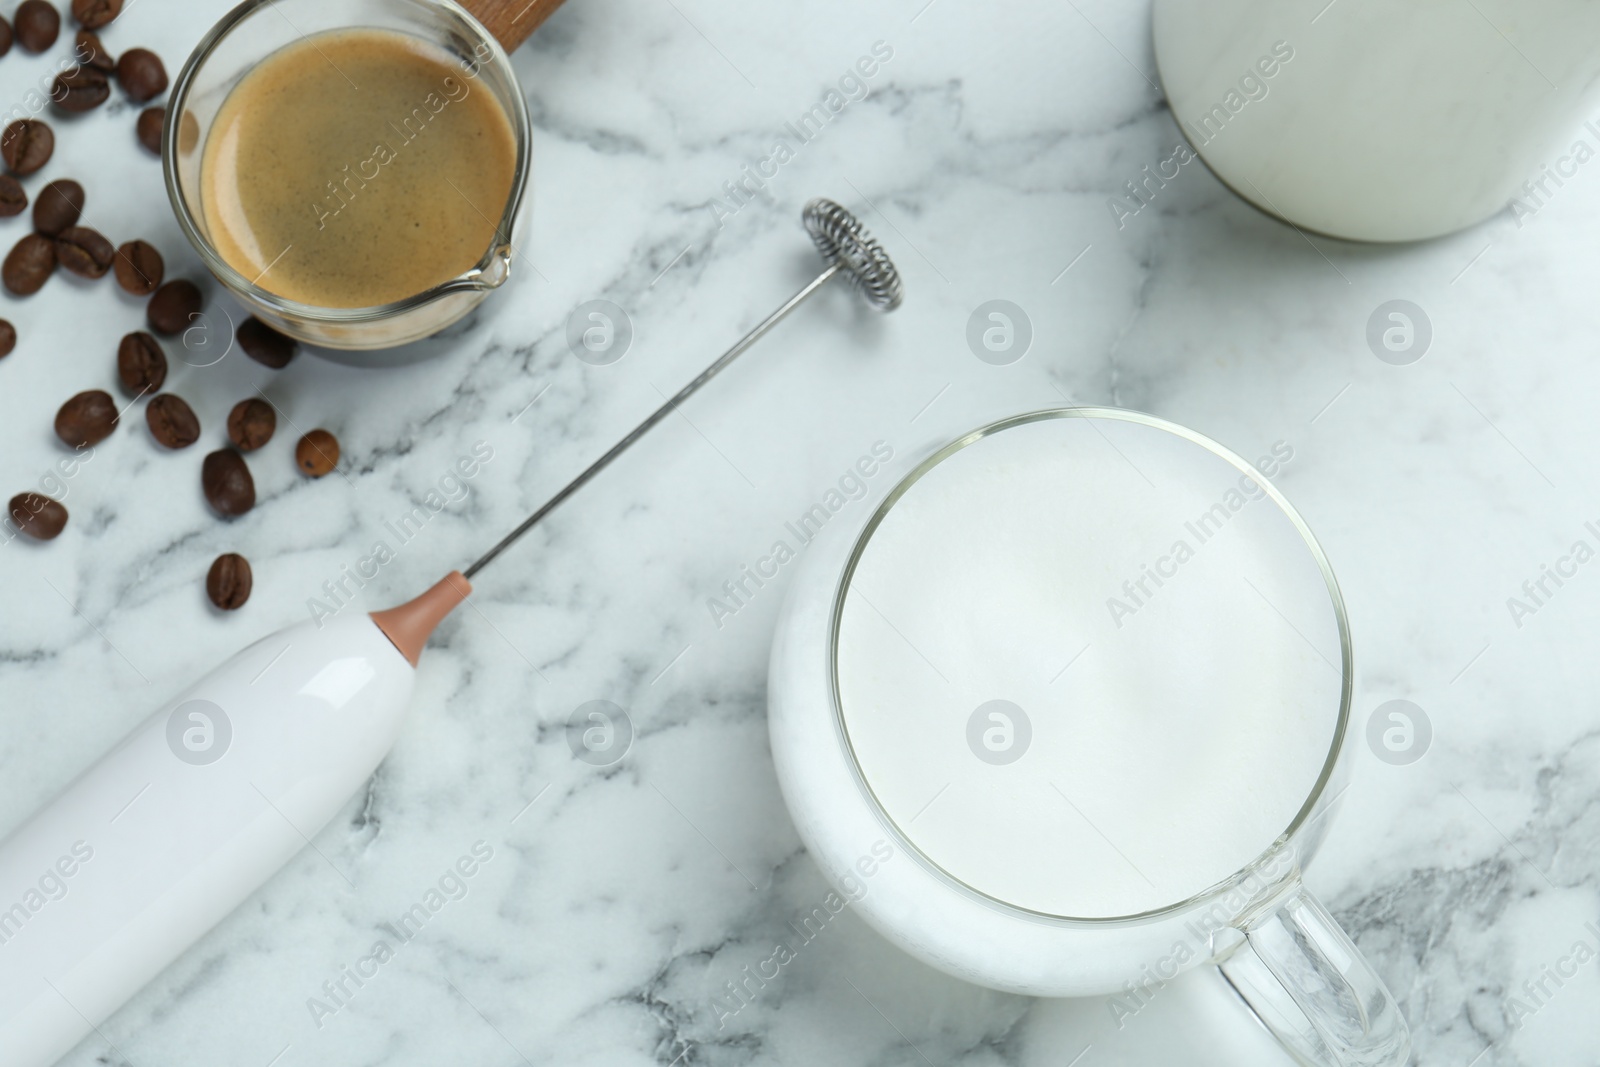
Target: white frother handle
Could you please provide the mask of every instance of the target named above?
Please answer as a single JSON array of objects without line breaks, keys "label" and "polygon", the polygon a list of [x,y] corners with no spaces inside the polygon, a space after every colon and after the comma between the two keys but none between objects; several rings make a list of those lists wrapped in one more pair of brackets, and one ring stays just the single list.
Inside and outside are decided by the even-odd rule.
[{"label": "white frother handle", "polygon": [[250,646],[154,713],[61,795],[0,845],[0,1067],[49,1067],[251,894],[306,844],[366,781],[393,743],[414,683],[414,669],[368,615],[354,614],[318,625],[309,623],[278,632]]}]

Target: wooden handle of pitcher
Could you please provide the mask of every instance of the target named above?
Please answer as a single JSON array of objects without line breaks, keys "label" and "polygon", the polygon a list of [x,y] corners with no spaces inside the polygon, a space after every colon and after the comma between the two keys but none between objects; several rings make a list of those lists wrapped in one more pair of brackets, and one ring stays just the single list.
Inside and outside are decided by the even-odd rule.
[{"label": "wooden handle of pitcher", "polygon": [[515,50],[561,5],[562,0],[462,0],[463,6],[486,27],[508,52]]}]

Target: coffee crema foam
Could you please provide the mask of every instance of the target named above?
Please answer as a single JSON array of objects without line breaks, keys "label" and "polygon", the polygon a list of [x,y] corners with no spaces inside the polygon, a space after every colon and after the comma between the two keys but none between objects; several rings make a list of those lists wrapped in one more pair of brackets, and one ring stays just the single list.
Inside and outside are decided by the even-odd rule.
[{"label": "coffee crema foam", "polygon": [[489,89],[477,81],[478,66],[419,38],[390,30],[352,29],[315,34],[272,53],[245,76],[226,98],[208,134],[201,166],[201,202],[208,236],[224,260],[247,279],[279,296],[321,308],[376,307],[419,294],[476,266],[490,248],[514,185],[518,143],[510,120]]}]

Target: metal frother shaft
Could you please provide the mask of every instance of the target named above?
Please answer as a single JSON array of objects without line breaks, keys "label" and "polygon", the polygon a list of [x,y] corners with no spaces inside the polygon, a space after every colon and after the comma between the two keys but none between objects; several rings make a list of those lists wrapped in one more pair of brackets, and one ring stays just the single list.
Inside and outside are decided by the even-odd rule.
[{"label": "metal frother shaft", "polygon": [[816,198],[804,207],[802,220],[828,266],[820,274],[753,329],[534,512],[527,519],[462,573],[469,580],[477,573],[718,374],[835,275],[844,272],[871,306],[886,313],[898,307],[904,298],[900,275],[888,255],[851,212],[830,199]]}]

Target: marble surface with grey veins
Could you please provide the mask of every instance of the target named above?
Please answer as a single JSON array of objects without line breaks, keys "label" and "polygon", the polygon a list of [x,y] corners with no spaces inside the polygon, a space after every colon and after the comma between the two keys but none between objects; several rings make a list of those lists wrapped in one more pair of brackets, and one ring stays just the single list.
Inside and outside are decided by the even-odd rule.
[{"label": "marble surface with grey veins", "polygon": [[[208,368],[175,362],[170,387],[191,401],[213,443],[233,402],[262,388],[291,422],[252,462],[261,503],[232,524],[211,516],[199,492],[200,449],[162,454],[135,411],[66,486],[72,524],[58,542],[0,547],[0,833],[13,828],[148,713],[222,656],[293,621],[481,441],[494,459],[369,582],[350,611],[389,606],[469,560],[805,281],[817,265],[797,217],[807,198],[826,194],[858,211],[905,271],[905,308],[881,318],[831,287],[481,578],[473,607],[446,622],[423,665],[410,722],[390,759],[308,849],[63,1062],[176,1067],[420,1064],[1230,1065],[1287,1064],[1212,971],[1177,979],[1118,1027],[1105,1000],[1034,1000],[963,985],[901,954],[846,910],[737,1013],[726,1012],[725,983],[766,958],[828,891],[784,811],[763,719],[766,656],[790,569],[724,617],[707,604],[876,442],[902,453],[1000,413],[1070,402],[1134,407],[1191,425],[1250,457],[1286,440],[1296,455],[1277,480],[1320,535],[1345,588],[1356,642],[1355,730],[1388,700],[1414,701],[1433,726],[1423,758],[1396,766],[1358,740],[1345,807],[1308,876],[1400,999],[1423,1067],[1593,1067],[1600,1052],[1600,960],[1562,966],[1600,917],[1600,563],[1586,562],[1520,619],[1507,606],[1600,521],[1600,377],[1593,334],[1600,177],[1584,172],[1530,219],[1507,214],[1430,244],[1382,249],[1305,236],[1244,206],[1195,162],[1130,217],[1107,206],[1142,169],[1170,158],[1180,135],[1155,85],[1146,5],[813,0],[801,8],[710,0],[571,0],[515,58],[535,123],[535,205],[517,277],[468,321],[375,371],[304,356],[279,373],[232,354]],[[143,309],[112,286],[57,276],[38,297],[2,300],[21,340],[0,366],[0,496],[34,486],[65,453],[50,431],[55,407],[79,389],[114,388],[114,350]],[[157,162],[134,143],[134,110],[117,98],[98,112],[59,119],[56,159],[27,185],[72,175],[87,188],[86,221],[116,239],[151,239],[176,275],[202,276],[167,209]],[[425,927],[337,1008],[323,992],[475,845],[493,855]],[[105,31],[109,48],[154,47],[174,70],[228,0],[151,0]],[[573,759],[565,722],[591,699],[625,707],[637,732],[626,758],[601,768]],[[602,367],[572,357],[567,316],[594,298],[622,306],[636,333],[625,358]],[[1003,366],[976,359],[965,338],[973,310],[997,298],[1021,307],[1032,331],[1026,356]],[[1365,338],[1374,310],[1397,298],[1420,306],[1433,332],[1424,358],[1402,366],[1377,359]],[[204,599],[205,568],[225,550],[254,561],[256,592],[244,610],[223,617]],[[292,468],[293,428],[328,427],[345,447],[341,475],[309,482]],[[806,144],[787,131],[878,46],[888,56]],[[0,98],[19,99],[51,63],[15,49],[0,62]],[[792,149],[742,204],[725,191],[771,158],[778,137]],[[211,287],[207,309],[221,336],[240,309]],[[0,220],[8,246],[27,223]]]}]

